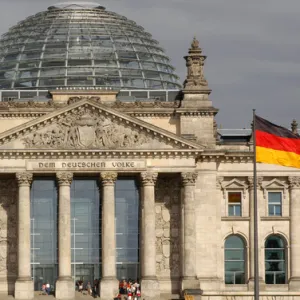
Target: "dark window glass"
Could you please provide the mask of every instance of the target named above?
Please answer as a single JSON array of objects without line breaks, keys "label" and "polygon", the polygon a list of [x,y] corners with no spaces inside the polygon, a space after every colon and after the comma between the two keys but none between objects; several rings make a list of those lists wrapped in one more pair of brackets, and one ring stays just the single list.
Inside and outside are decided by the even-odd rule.
[{"label": "dark window glass", "polygon": [[282,214],[282,193],[280,192],[268,192],[268,208],[269,216],[281,216]]},{"label": "dark window glass", "polygon": [[35,290],[41,290],[42,284],[46,282],[49,282],[53,289],[57,276],[57,190],[55,178],[44,178],[40,179],[38,178],[33,181],[31,192],[31,255],[32,277],[34,281],[34,286]]},{"label": "dark window glass", "polygon": [[243,240],[239,236],[233,235],[226,239],[225,244],[225,284],[245,284],[245,246]]},{"label": "dark window glass", "polygon": [[231,216],[241,216],[241,198],[242,200],[241,192],[228,192],[228,215]]},{"label": "dark window glass", "polygon": [[282,284],[286,283],[286,271],[285,248],[285,244],[282,238],[273,234],[272,236],[269,236],[265,243],[265,280],[267,284]]},{"label": "dark window glass", "polygon": [[135,179],[121,178],[116,181],[115,193],[116,203],[115,201],[116,217],[116,240],[117,272],[118,279],[134,279],[139,278],[139,194]]},{"label": "dark window glass", "polygon": [[72,274],[74,282],[81,280],[85,283],[94,281],[94,279],[99,279],[101,272],[101,238],[100,234],[101,214],[101,209],[100,194],[97,178],[74,178],[71,185],[71,243],[72,265]]}]

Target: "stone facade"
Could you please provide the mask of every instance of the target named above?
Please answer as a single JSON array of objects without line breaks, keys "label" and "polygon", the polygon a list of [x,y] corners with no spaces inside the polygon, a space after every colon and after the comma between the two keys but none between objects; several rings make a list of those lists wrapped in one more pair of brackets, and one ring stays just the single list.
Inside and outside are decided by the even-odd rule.
[{"label": "stone facade", "polygon": [[[33,289],[30,271],[30,184],[34,176],[44,174],[56,176],[59,188],[59,250],[59,274],[56,287],[56,296],[61,299],[70,299],[75,295],[71,275],[70,240],[70,185],[74,175],[96,175],[100,178],[104,194],[102,228],[103,242],[103,277],[100,284],[102,299],[111,299],[117,291],[116,266],[115,237],[111,233],[114,223],[114,185],[118,174],[135,175],[140,179],[141,202],[140,257],[143,298],[148,299],[160,297],[168,298],[177,297],[186,289],[202,289],[202,300],[253,300],[254,259],[253,230],[253,197],[254,193],[253,170],[253,151],[251,142],[222,144],[216,139],[216,126],[214,117],[218,111],[209,98],[210,91],[203,72],[204,57],[198,43],[195,39],[186,58],[188,72],[181,98],[173,102],[148,101],[122,102],[115,99],[118,91],[72,90],[52,90],[52,99],[45,103],[31,101],[0,103],[0,249],[0,292],[14,294],[17,299],[32,299]],[[300,213],[299,199],[300,195],[300,172],[296,169],[267,165],[258,165],[259,251],[260,284],[262,300],[300,300],[300,236],[298,228]],[[265,283],[264,242],[269,235],[278,235],[285,241],[286,261],[286,283],[273,285]],[[225,284],[224,245],[226,238],[234,234],[242,238],[245,244],[245,282],[241,284]],[[271,190],[282,193],[282,216],[269,216],[268,211],[268,194]],[[241,216],[229,216],[229,204],[228,195],[231,191],[241,193]]]}]

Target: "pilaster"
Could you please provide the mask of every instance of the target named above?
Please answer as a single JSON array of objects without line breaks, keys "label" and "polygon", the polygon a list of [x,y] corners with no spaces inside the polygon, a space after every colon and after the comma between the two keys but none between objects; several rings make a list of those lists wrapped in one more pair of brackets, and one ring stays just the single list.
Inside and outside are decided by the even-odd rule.
[{"label": "pilaster", "polygon": [[19,192],[18,197],[18,276],[17,280],[15,284],[15,299],[33,299],[34,295],[34,289],[33,282],[31,278],[31,257],[30,253],[31,249],[30,226],[30,187],[32,180],[32,174],[27,172],[17,173],[16,176],[17,179]]},{"label": "pilaster", "polygon": [[289,289],[295,291],[300,291],[300,233],[299,229],[300,219],[300,176],[290,176],[288,178],[290,189],[290,207],[291,205],[290,214],[290,254],[291,258],[290,271]]},{"label": "pilaster", "polygon": [[156,243],[155,220],[155,186],[158,174],[154,172],[141,172],[141,178],[143,191],[142,196],[142,226],[141,231],[142,235],[141,252],[141,271],[142,279],[141,283],[142,289],[142,295],[143,299],[150,299],[159,298],[160,294],[159,283],[156,276]]},{"label": "pilaster", "polygon": [[115,183],[118,174],[115,172],[103,172],[100,174],[102,185],[103,194],[102,203],[102,271],[102,276],[100,284],[100,297],[103,299],[113,299],[118,292],[118,281],[116,277],[116,257],[115,214]]},{"label": "pilaster", "polygon": [[70,226],[71,216],[71,211],[70,186],[73,178],[73,174],[69,172],[58,172],[56,175],[59,186],[59,196],[58,231],[58,253],[59,273],[58,279],[56,283],[56,291],[55,289],[56,298],[61,299],[73,299],[75,295],[75,290],[74,283],[72,279],[71,264],[71,230]]}]

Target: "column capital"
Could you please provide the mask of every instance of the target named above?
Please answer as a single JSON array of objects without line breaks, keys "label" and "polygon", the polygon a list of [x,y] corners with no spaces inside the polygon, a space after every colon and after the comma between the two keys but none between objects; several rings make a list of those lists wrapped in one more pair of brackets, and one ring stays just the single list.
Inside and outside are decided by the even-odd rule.
[{"label": "column capital", "polygon": [[192,171],[194,172],[187,172],[181,173],[181,175],[183,186],[188,186],[195,185],[196,180],[198,176],[198,172],[196,171]]},{"label": "column capital", "polygon": [[142,183],[143,186],[155,185],[158,175],[158,173],[156,172],[143,172],[139,175],[141,175]]},{"label": "column capital", "polygon": [[16,175],[17,181],[19,186],[30,186],[31,182],[32,182],[33,174],[29,172],[19,172],[21,173],[16,173]]},{"label": "column capital", "polygon": [[73,177],[73,173],[69,172],[58,172],[57,171],[56,176],[59,186],[65,185],[70,186],[72,182]]},{"label": "column capital", "polygon": [[300,176],[289,176],[288,179],[289,185],[291,189],[299,189],[300,187]]},{"label": "column capital", "polygon": [[100,175],[101,180],[104,186],[105,185],[113,185],[117,179],[118,174],[116,173],[118,172],[101,172]]},{"label": "column capital", "polygon": [[[248,184],[250,189],[254,189],[254,176],[248,176]],[[263,178],[262,176],[257,176],[257,188],[260,188],[262,186]]]}]

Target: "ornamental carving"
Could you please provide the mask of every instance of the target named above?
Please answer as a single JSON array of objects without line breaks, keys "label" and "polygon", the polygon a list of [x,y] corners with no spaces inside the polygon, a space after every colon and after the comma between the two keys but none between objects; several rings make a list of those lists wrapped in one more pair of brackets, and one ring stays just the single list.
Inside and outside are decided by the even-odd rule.
[{"label": "ornamental carving", "polygon": [[90,101],[100,102],[100,97],[94,96],[86,97],[88,96],[73,96],[75,97],[70,97],[67,103],[68,103],[68,105],[84,100],[92,100]]},{"label": "ornamental carving", "polygon": [[[254,178],[253,176],[249,176],[248,179],[248,184],[250,189],[253,189],[254,187]],[[261,188],[262,186],[263,178],[262,176],[258,176],[257,179],[257,188]]]},{"label": "ornamental carving", "polygon": [[154,172],[142,172],[141,174],[142,184],[145,185],[155,185],[157,179],[158,173]]},{"label": "ornamental carving", "polygon": [[18,194],[17,181],[13,179],[5,179],[0,181],[0,276],[4,277],[8,275],[17,275],[17,209],[17,200]]},{"label": "ornamental carving", "polygon": [[57,172],[56,174],[57,180],[59,185],[71,185],[73,178],[73,173],[69,172]]},{"label": "ornamental carving", "polygon": [[195,185],[196,180],[198,176],[198,172],[194,171],[196,172],[189,172],[181,173],[182,181],[182,182],[184,186],[189,185]]},{"label": "ornamental carving", "polygon": [[117,178],[117,173],[115,172],[101,172],[100,174],[102,182],[105,185],[113,185],[115,182]]},{"label": "ornamental carving", "polygon": [[292,188],[300,188],[300,176],[290,176],[289,175],[288,180],[290,187],[290,188],[294,189]]},{"label": "ornamental carving", "polygon": [[21,173],[16,173],[16,175],[17,181],[19,185],[30,185],[32,181],[32,177],[33,177],[32,173],[27,172],[23,172]]},{"label": "ornamental carving", "polygon": [[180,199],[181,187],[180,177],[176,175],[159,177],[155,188],[155,201],[156,223],[156,272],[158,276],[165,277],[180,277],[180,239],[181,217]]},{"label": "ornamental carving", "polygon": [[[130,149],[138,147],[142,147],[146,148],[154,145],[159,148],[170,148],[171,146],[166,145],[156,133],[151,134],[151,130],[145,131],[137,125],[118,117],[104,112],[89,105],[85,105],[72,110],[61,115],[56,116],[54,120],[47,121],[42,124],[38,124],[36,131],[23,138],[23,142],[26,148],[35,149],[125,149]],[[42,129],[38,128],[45,127]]]}]

